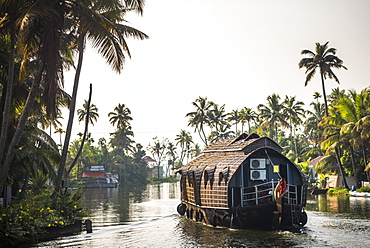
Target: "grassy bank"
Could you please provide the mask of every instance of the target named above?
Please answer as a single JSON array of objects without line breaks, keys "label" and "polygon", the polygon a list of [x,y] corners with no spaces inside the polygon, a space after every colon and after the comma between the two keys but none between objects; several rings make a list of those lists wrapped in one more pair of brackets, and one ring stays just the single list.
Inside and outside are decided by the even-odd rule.
[{"label": "grassy bank", "polygon": [[175,176],[171,175],[172,176],[161,178],[156,178],[148,179],[148,182],[151,183],[157,183],[170,182],[173,183],[171,182],[176,182],[180,179]]}]

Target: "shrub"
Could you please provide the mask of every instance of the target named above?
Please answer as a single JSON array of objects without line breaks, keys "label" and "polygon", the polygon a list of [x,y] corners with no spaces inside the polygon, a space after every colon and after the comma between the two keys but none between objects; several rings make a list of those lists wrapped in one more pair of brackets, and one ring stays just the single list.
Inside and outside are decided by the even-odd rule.
[{"label": "shrub", "polygon": [[86,215],[81,206],[81,190],[72,191],[65,189],[61,194],[52,196],[50,192],[38,194],[39,195],[27,195],[25,199],[17,202],[15,200],[9,207],[5,208],[1,207],[0,226],[0,242],[3,244],[14,245],[14,241],[21,242],[28,240],[29,238],[46,232],[47,228],[54,227],[63,227],[74,223],[78,220],[82,220],[82,217]]},{"label": "shrub", "polygon": [[365,186],[363,187],[362,187],[356,190],[356,191],[361,192],[370,192],[370,186]]},{"label": "shrub", "polygon": [[336,187],[332,188],[329,188],[327,192],[327,194],[332,195],[348,195],[349,193],[349,189],[348,189],[344,187]]}]

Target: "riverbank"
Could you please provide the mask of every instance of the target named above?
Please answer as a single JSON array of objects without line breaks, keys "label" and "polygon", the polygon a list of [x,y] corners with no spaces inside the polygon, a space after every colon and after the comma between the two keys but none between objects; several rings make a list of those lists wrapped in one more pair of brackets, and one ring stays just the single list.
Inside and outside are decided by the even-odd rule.
[{"label": "riverbank", "polygon": [[82,220],[87,214],[83,209],[80,199],[82,194],[82,189],[75,190],[65,189],[59,194],[55,194],[51,191],[47,191],[42,193],[26,195],[24,199],[15,201],[9,206],[5,208],[1,206],[0,227],[0,245],[12,246],[24,243],[33,242],[51,238],[52,239],[60,235],[72,234],[82,230]]},{"label": "riverbank", "polygon": [[82,248],[99,247],[117,248],[122,247],[267,247],[283,247],[370,247],[370,240],[366,238],[370,230],[370,199],[366,198],[344,196],[308,195],[307,206],[308,222],[302,233],[280,232],[253,230],[234,230],[219,228],[214,228],[197,223],[180,216],[176,212],[176,208],[179,203],[180,195],[180,183],[163,183],[161,184],[149,184],[141,188],[132,188],[128,187],[100,189],[91,189],[84,191],[83,200],[84,204],[91,212],[90,218],[94,224],[93,236],[84,232],[80,234],[61,238],[28,246],[27,248],[54,247],[78,247]]},{"label": "riverbank", "polygon": [[[330,195],[350,195],[350,190],[344,187],[333,187],[335,188],[330,188],[327,190],[327,194]],[[370,192],[370,187],[366,186],[352,191],[361,192]]]},{"label": "riverbank", "polygon": [[150,183],[154,183],[156,184],[161,183],[175,183],[180,180],[179,179],[179,178],[174,175],[170,175],[172,176],[161,178],[153,178],[146,180]]}]

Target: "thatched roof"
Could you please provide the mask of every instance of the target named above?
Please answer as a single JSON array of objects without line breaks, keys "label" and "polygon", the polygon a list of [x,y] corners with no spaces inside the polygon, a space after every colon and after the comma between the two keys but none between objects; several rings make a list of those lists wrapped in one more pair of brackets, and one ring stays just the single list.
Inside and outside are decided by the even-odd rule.
[{"label": "thatched roof", "polygon": [[203,170],[208,170],[211,168],[229,168],[231,176],[246,158],[247,159],[251,154],[260,149],[265,148],[269,148],[274,150],[280,153],[283,150],[280,146],[270,139],[266,137],[261,137],[256,134],[246,135],[248,134],[243,134],[237,137],[230,137],[219,140],[213,143],[206,147],[201,155],[193,160],[187,164],[178,169],[175,173],[179,172],[183,174],[190,170],[194,171]]}]

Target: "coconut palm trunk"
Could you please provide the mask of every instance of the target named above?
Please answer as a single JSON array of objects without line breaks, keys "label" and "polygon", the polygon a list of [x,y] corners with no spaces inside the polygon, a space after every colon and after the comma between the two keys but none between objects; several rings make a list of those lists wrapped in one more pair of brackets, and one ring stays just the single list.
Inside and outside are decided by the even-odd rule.
[{"label": "coconut palm trunk", "polygon": [[356,165],[354,159],[355,155],[354,154],[354,150],[352,145],[350,145],[350,155],[353,173],[355,184],[356,188],[360,187],[360,185],[357,174]]},{"label": "coconut palm trunk", "polygon": [[[362,142],[362,151],[364,163],[365,168],[366,168],[368,163],[367,161],[366,152],[366,148],[364,144]],[[369,170],[364,170],[366,171],[367,181],[370,181],[370,174]]]},{"label": "coconut palm trunk", "polygon": [[69,144],[71,136],[74,117],[75,110],[76,106],[76,101],[79,83],[80,76],[82,68],[83,57],[84,53],[85,41],[85,35],[81,35],[78,40],[78,49],[79,53],[78,62],[77,66],[74,80],[74,84],[71,98],[69,116],[63,148],[62,153],[60,165],[58,171],[57,179],[55,183],[55,192],[59,192],[61,188],[65,170],[66,166],[66,162]]},{"label": "coconut palm trunk", "polygon": [[328,108],[327,99],[325,87],[324,74],[323,72],[319,73],[321,74],[321,80],[323,93],[325,108],[325,115],[327,118],[328,114]]},{"label": "coconut palm trunk", "polygon": [[6,89],[4,107],[1,117],[1,125],[0,148],[0,161],[2,161],[7,137],[7,133],[9,124],[10,113],[11,109],[12,95],[13,90],[14,74],[14,68],[15,60],[14,62],[15,54],[15,41],[16,39],[15,32],[14,28],[11,29],[10,38],[10,53],[9,60],[8,77],[6,87]]},{"label": "coconut palm trunk", "polygon": [[90,84],[90,89],[88,101],[87,106],[87,112],[86,116],[84,133],[82,139],[80,147],[75,157],[66,174],[68,176],[75,165],[78,159],[82,152],[85,141],[87,136],[88,130],[89,119],[90,113],[90,108],[92,92],[92,84]]},{"label": "coconut palm trunk", "polygon": [[342,164],[340,160],[340,155],[339,150],[336,146],[335,150],[335,154],[338,164],[340,175],[341,176],[344,187],[349,188],[346,180]]},{"label": "coconut palm trunk", "polygon": [[14,156],[18,144],[21,138],[29,116],[31,112],[39,87],[44,69],[44,62],[40,59],[38,70],[37,70],[29,92],[26,102],[15,132],[9,145],[8,151],[7,151],[1,168],[0,183],[0,193],[2,190],[4,185],[9,171],[10,165]]}]

